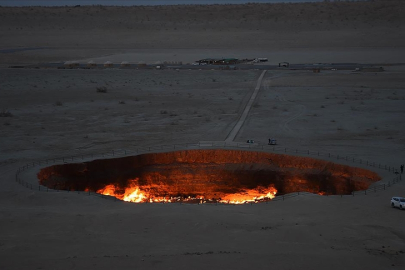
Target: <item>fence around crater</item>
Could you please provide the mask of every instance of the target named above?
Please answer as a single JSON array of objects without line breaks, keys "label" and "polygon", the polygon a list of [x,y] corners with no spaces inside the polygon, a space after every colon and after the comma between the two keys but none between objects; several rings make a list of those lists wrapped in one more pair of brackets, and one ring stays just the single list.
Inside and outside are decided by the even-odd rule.
[{"label": "fence around crater", "polygon": [[[138,155],[149,153],[155,153],[173,151],[203,149],[239,149],[255,151],[262,151],[283,154],[289,154],[303,156],[309,156],[329,159],[332,163],[332,160],[343,161],[347,163],[359,164],[391,172],[396,175],[392,178],[387,180],[382,180],[365,190],[354,191],[349,195],[328,195],[331,196],[338,196],[342,197],[351,196],[365,195],[385,190],[403,180],[401,173],[392,166],[357,158],[328,153],[324,153],[317,151],[303,150],[281,147],[274,145],[270,145],[246,143],[207,142],[202,142],[198,143],[192,143],[152,146],[146,147],[138,147],[134,149],[125,149],[113,150],[108,152],[87,154],[75,155],[65,157],[53,158],[44,160],[34,161],[18,168],[15,174],[15,181],[28,189],[44,192],[73,192],[90,196],[96,196],[115,201],[122,201],[114,197],[90,191],[78,191],[51,189],[47,187],[24,180],[21,174],[26,171],[33,168],[46,165],[51,165],[90,161],[96,159],[115,158]],[[284,200],[298,196],[309,195],[314,195],[313,193],[299,191],[286,194],[278,194],[270,201],[275,201]]]}]

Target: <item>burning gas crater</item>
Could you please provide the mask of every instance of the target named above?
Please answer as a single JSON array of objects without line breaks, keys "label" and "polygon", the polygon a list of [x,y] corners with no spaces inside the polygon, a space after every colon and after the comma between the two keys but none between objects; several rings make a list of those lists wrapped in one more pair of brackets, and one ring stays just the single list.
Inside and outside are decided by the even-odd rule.
[{"label": "burning gas crater", "polygon": [[260,202],[273,199],[277,194],[283,194],[301,191],[316,193],[322,195],[349,194],[353,191],[367,189],[369,185],[381,179],[376,173],[364,169],[346,166],[316,159],[260,152],[255,152],[236,150],[189,150],[164,153],[144,154],[136,156],[92,161],[72,164],[56,165],[41,169],[38,175],[40,184],[55,189],[63,190],[92,191],[103,194],[113,196],[121,200],[138,203],[153,202],[224,203],[240,204],[251,202]]}]

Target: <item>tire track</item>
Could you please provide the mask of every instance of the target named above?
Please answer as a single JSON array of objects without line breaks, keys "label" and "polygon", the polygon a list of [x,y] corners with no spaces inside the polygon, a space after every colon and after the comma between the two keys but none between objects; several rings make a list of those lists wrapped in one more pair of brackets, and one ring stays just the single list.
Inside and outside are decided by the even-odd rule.
[{"label": "tire track", "polygon": [[306,111],[306,107],[304,105],[300,104],[299,105],[300,109],[298,113],[290,117],[285,121],[281,124],[281,127],[286,131],[291,133],[294,131],[289,127],[289,123],[297,119],[303,115]]}]

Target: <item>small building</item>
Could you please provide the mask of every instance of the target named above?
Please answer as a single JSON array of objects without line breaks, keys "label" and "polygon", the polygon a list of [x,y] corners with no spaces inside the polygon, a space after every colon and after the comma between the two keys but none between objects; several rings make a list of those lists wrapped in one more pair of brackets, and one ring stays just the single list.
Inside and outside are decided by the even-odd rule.
[{"label": "small building", "polygon": [[139,61],[138,63],[138,67],[146,67],[146,63],[143,61]]},{"label": "small building", "polygon": [[320,73],[320,68],[314,68],[313,71],[313,73]]},{"label": "small building", "polygon": [[206,58],[204,59],[198,60],[197,62],[201,65],[209,65],[217,63],[220,60],[218,59],[210,58]]},{"label": "small building", "polygon": [[104,63],[104,67],[110,68],[113,67],[113,63],[111,61],[107,61]]},{"label": "small building", "polygon": [[130,67],[131,66],[129,62],[125,61],[123,61],[120,66],[123,67]]},{"label": "small building", "polygon": [[195,61],[201,65],[231,65],[239,63],[239,60],[236,58],[206,58],[197,61]]},{"label": "small building", "polygon": [[284,67],[288,68],[290,65],[288,62],[280,62],[278,66],[280,67]]},{"label": "small building", "polygon": [[96,63],[92,60],[87,63],[87,67],[92,68],[96,67]]},{"label": "small building", "polygon": [[224,60],[223,58],[220,64],[233,65],[238,63],[240,61],[236,58],[225,58]]},{"label": "small building", "polygon": [[75,68],[79,67],[79,63],[75,61],[68,61],[64,63],[64,66],[67,68]]}]

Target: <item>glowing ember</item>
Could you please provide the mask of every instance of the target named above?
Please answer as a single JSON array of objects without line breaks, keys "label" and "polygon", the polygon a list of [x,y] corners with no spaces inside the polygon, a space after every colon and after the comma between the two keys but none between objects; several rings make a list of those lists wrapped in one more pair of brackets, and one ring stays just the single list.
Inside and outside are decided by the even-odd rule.
[{"label": "glowing ember", "polygon": [[274,198],[277,192],[277,190],[273,187],[262,189],[259,188],[255,189],[246,190],[233,194],[229,194],[224,197],[219,199],[207,198],[200,196],[195,197],[189,196],[185,198],[181,197],[155,197],[150,194],[150,192],[141,189],[136,183],[138,179],[131,181],[131,185],[123,190],[113,185],[108,185],[96,192],[104,195],[113,196],[124,201],[138,203],[143,203],[148,202],[153,203],[166,202],[164,203],[181,202],[213,203],[217,202],[231,204],[257,203],[261,201],[270,200]]},{"label": "glowing ember", "polygon": [[225,203],[238,204],[242,204],[252,202],[258,203],[257,202],[270,199],[270,200],[274,198],[277,192],[277,191],[274,187],[270,187],[270,188],[264,190],[256,189],[246,190],[242,193],[232,194],[227,195],[218,202]]}]

